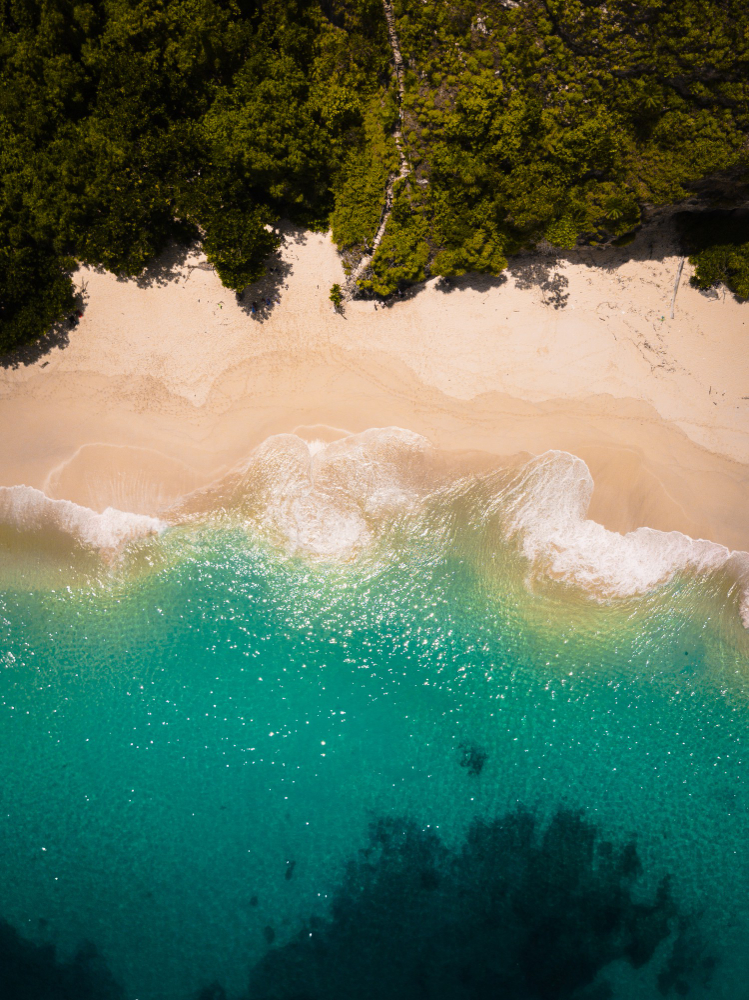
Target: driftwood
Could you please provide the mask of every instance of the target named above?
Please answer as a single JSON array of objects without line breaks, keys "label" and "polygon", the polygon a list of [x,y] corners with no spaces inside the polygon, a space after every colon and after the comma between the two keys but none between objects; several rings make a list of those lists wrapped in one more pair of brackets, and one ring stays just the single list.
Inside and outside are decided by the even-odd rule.
[{"label": "driftwood", "polygon": [[679,263],[677,274],[674,285],[673,294],[671,303],[670,318],[674,320],[674,314],[676,297],[682,273],[685,261],[685,257],[682,257]]}]

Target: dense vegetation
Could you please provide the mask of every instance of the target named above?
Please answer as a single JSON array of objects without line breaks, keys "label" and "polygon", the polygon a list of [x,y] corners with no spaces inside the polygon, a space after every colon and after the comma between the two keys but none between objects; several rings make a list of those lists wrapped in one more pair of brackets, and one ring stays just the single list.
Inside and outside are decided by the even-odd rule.
[{"label": "dense vegetation", "polygon": [[[606,0],[548,0],[544,3],[443,5],[403,0],[399,30],[403,54],[412,68],[405,104],[405,131],[416,182],[402,185],[400,214],[389,238],[401,246],[422,241],[432,272],[450,275],[469,270],[500,271],[508,254],[543,237],[560,248],[572,248],[581,238],[595,243],[622,236],[639,225],[643,204],[661,205],[685,200],[694,184],[707,177],[746,170],[749,123],[749,39],[745,30],[746,3],[695,1],[675,5],[657,0]],[[384,292],[390,284],[394,254],[388,246],[374,263],[376,286]]]},{"label": "dense vegetation", "polygon": [[749,213],[743,212],[713,211],[715,212],[685,213],[678,218],[685,247],[690,253],[690,259],[695,265],[695,272],[690,282],[700,289],[708,289],[720,283],[727,285],[740,297],[749,299]]},{"label": "dense vegetation", "polygon": [[[426,275],[503,270],[508,254],[544,239],[561,248],[620,237],[639,225],[643,205],[679,202],[702,184],[702,196],[746,197],[749,123],[749,46],[745,0],[525,0],[521,4],[494,0],[395,0],[395,21],[406,69],[404,100],[399,103],[382,0],[0,0],[0,351],[34,337],[72,308],[71,274],[78,261],[128,276],[140,274],[168,243],[199,239],[225,285],[238,291],[261,275],[265,258],[280,242],[276,226],[282,216],[312,227],[330,227],[348,265],[354,266],[371,243],[380,220],[388,177],[399,167],[393,134],[402,112],[402,144],[411,172],[399,182],[385,235],[359,285],[383,296]],[[748,282],[747,235],[724,244],[745,249],[701,270],[744,294]]]}]

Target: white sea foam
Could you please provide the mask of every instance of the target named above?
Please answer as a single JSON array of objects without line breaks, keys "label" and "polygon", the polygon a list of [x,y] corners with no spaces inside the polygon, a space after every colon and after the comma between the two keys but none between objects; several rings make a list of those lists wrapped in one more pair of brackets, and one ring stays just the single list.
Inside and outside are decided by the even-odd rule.
[{"label": "white sea foam", "polygon": [[493,506],[499,510],[509,536],[519,536],[522,551],[535,571],[581,587],[594,595],[607,598],[631,596],[644,593],[666,583],[682,572],[701,576],[725,568],[732,570],[743,589],[742,617],[749,627],[749,554],[732,551],[719,543],[690,537],[677,531],[666,532],[642,527],[624,534],[609,530],[586,517],[594,485],[586,463],[567,452],[550,451],[529,462],[514,482],[495,499]]},{"label": "white sea foam", "polygon": [[434,481],[434,451],[423,437],[398,428],[375,429],[327,443],[317,440],[308,442],[293,434],[272,436],[256,449],[242,468],[235,490],[235,509],[246,511],[246,520],[279,535],[291,549],[326,558],[349,558],[371,544],[381,532],[401,519],[408,529],[436,544],[452,545],[450,531],[441,531],[439,515],[448,518],[448,507],[463,496],[478,520],[495,520],[506,538],[515,538],[528,563],[530,577],[549,577],[579,587],[600,600],[644,594],[682,574],[701,576],[728,568],[743,590],[742,616],[749,627],[749,554],[733,552],[718,543],[643,527],[623,535],[587,518],[594,482],[584,461],[566,452],[550,451],[528,462],[523,468],[481,476]]},{"label": "white sea foam", "polygon": [[53,500],[40,490],[27,486],[19,485],[10,487],[0,487],[0,522],[20,530],[37,531],[50,528],[61,531],[70,536],[81,545],[105,551],[114,550],[131,540],[160,532],[165,527],[164,523],[153,517],[123,511],[110,507],[100,513],[67,500]]},{"label": "white sea foam", "polygon": [[[528,462],[523,468],[470,477],[435,477],[435,454],[425,438],[393,427],[371,430],[329,442],[305,440],[293,434],[275,435],[256,448],[242,467],[207,494],[209,510],[218,507],[247,525],[266,531],[294,551],[329,559],[349,559],[397,524],[435,546],[452,546],[449,510],[462,497],[472,517],[496,523],[505,537],[516,540],[533,577],[547,576],[581,588],[600,600],[644,594],[684,573],[699,577],[726,569],[743,590],[742,617],[749,628],[749,553],[733,552],[714,542],[643,527],[622,535],[586,518],[594,484],[585,462],[566,452],[550,451]],[[161,531],[165,524],[155,518],[109,508],[101,514],[66,500],[53,500],[34,488],[20,486],[0,488],[0,520],[26,531],[54,527],[67,533],[83,545],[110,551],[133,539]]]},{"label": "white sea foam", "polygon": [[423,437],[397,428],[384,428],[353,435],[328,443],[317,440],[308,442],[293,434],[274,435],[257,448],[242,470],[238,490],[242,502],[254,513],[247,519],[255,520],[286,538],[292,549],[323,557],[348,558],[372,542],[374,523],[379,517],[392,516],[412,503],[418,491],[404,467],[415,455],[424,453],[430,447]]}]

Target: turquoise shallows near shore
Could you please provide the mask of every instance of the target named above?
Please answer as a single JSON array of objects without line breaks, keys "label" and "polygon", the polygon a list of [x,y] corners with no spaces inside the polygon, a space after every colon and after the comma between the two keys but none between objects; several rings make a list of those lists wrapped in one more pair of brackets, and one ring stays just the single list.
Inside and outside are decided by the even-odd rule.
[{"label": "turquoise shallows near shore", "polygon": [[[605,555],[616,540],[593,532],[564,551],[563,538],[592,531],[570,513],[570,483],[585,484],[584,471],[569,457],[551,456],[523,470],[438,483],[416,438],[380,435],[318,450],[290,438],[276,439],[202,511],[95,564],[91,555],[72,577],[62,542],[6,528],[0,684],[0,916],[31,942],[54,942],[62,959],[90,940],[129,999],[186,1000],[216,981],[232,996],[293,997],[301,979],[313,997],[362,996],[448,996],[433,973],[462,967],[462,996],[473,996],[470,976],[490,960],[531,978],[535,996],[578,996],[554,990],[539,969],[574,980],[585,960],[618,1000],[647,1000],[688,988],[690,997],[743,1000],[749,978],[749,641],[741,621],[741,567],[733,557],[658,533]],[[528,511],[544,511],[551,495],[570,517],[543,535]],[[666,546],[674,569],[646,575]]]}]

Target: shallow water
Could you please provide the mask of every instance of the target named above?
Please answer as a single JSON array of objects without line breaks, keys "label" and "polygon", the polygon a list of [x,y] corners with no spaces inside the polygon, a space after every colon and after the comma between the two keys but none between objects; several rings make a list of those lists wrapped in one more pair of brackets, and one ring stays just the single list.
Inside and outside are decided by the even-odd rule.
[{"label": "shallow water", "polygon": [[[413,436],[380,433],[317,449],[286,437],[270,442],[215,494],[191,502],[162,534],[137,540],[93,568],[90,548],[54,551],[17,520],[6,532],[0,687],[0,917],[28,942],[25,951],[7,925],[0,935],[0,985],[25,955],[26,994],[47,997],[39,983],[64,982],[67,996],[186,1000],[213,983],[240,997],[653,997],[675,995],[741,1000],[749,977],[748,814],[749,642],[741,621],[741,568],[728,553],[679,537],[607,537],[584,521],[584,472],[568,455],[525,470],[452,479]],[[94,944],[100,959],[72,958],[84,940]],[[53,943],[56,957],[32,946]]]}]

